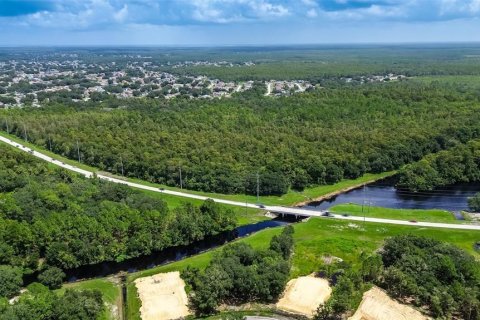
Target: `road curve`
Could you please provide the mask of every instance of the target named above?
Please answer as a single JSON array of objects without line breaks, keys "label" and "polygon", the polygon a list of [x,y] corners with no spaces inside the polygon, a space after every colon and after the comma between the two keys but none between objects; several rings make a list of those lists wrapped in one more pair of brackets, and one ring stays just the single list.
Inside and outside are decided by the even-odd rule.
[{"label": "road curve", "polygon": [[[346,220],[360,222],[373,222],[378,223],[400,225],[424,227],[441,228],[469,230],[475,230],[480,231],[480,225],[457,224],[422,222],[412,222],[404,220],[387,219],[355,216],[350,216],[334,215],[324,216],[325,212],[292,207],[274,206],[260,206],[256,204],[214,198],[183,192],[164,189],[131,182],[116,178],[99,174],[96,174],[97,178],[115,183],[123,184],[135,188],[187,198],[202,200],[211,199],[218,203],[236,206],[260,209],[276,213],[302,216],[317,217],[322,217],[328,219],[333,219]],[[22,151],[27,152],[38,158],[71,171],[78,173],[88,178],[92,178],[94,173],[90,171],[82,169],[78,167],[64,163],[40,152],[31,149],[17,142],[11,140],[3,136],[0,136],[0,141],[10,145]]]}]

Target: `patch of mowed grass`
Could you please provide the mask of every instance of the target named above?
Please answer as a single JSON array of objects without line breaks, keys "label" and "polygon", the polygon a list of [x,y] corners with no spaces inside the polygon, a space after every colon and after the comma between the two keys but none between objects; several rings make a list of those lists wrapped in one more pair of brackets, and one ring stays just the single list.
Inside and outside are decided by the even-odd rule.
[{"label": "patch of mowed grass", "polygon": [[454,215],[450,212],[445,210],[431,209],[427,210],[417,209],[396,209],[380,207],[364,206],[350,203],[348,204],[340,204],[329,208],[329,211],[339,214],[347,214],[355,216],[362,216],[378,218],[383,218],[405,220],[414,220],[428,222],[435,222],[456,223],[461,221],[455,219]]},{"label": "patch of mowed grass", "polygon": [[322,263],[322,256],[330,255],[339,257],[348,262],[354,264],[358,263],[358,258],[361,252],[372,252],[380,248],[387,237],[403,234],[411,234],[429,237],[451,243],[467,251],[480,259],[480,255],[474,250],[474,243],[480,240],[480,232],[476,231],[418,227],[412,226],[391,225],[376,223],[352,222],[329,219],[315,218],[308,222],[295,225],[295,250],[292,268],[292,277],[308,274],[317,270]]},{"label": "patch of mowed grass", "polygon": [[376,174],[372,174],[368,173],[356,179],[345,179],[330,185],[323,185],[306,188],[302,191],[289,190],[286,194],[279,196],[260,196],[257,202],[257,196],[252,195],[238,194],[227,194],[211,193],[188,190],[183,190],[179,188],[168,187],[136,179],[128,178],[129,181],[155,187],[163,188],[177,191],[181,191],[213,198],[252,203],[260,203],[268,205],[292,205],[307,201],[311,201],[315,199],[332,193],[341,191],[352,187],[361,186],[364,184],[377,181],[393,175],[397,172],[395,171],[390,171]]}]

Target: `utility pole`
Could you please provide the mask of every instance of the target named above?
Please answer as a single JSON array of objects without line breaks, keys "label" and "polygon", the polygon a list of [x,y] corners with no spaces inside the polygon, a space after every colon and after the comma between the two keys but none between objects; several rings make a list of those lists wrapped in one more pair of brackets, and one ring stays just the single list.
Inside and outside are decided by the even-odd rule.
[{"label": "utility pole", "polygon": [[257,203],[259,203],[259,193],[260,189],[259,184],[259,174],[257,170],[256,177],[256,182],[257,184],[256,189],[257,199]]},{"label": "utility pole", "polygon": [[122,176],[124,176],[124,170],[123,159],[124,158],[120,157],[121,164],[121,168]]},{"label": "utility pole", "polygon": [[363,193],[362,208],[362,213],[364,212],[365,198],[365,185],[363,185]]},{"label": "utility pole", "polygon": [[362,210],[364,218],[364,223],[366,219],[365,216],[364,207],[366,199],[366,186],[364,183],[363,188],[363,199]]},{"label": "utility pole", "polygon": [[9,120],[5,119],[6,127],[7,134],[9,134],[9,130],[8,121]]},{"label": "utility pole", "polygon": [[80,152],[79,148],[79,144],[78,139],[76,143],[77,147],[78,161],[81,162]]},{"label": "utility pole", "polygon": [[28,143],[28,139],[27,132],[25,124],[23,124],[24,130],[24,137],[25,141],[27,141]]},{"label": "utility pole", "polygon": [[49,143],[49,147],[50,153],[52,151],[52,147],[51,138],[49,135],[48,139]]},{"label": "utility pole", "polygon": [[183,189],[182,173],[182,169],[180,165],[179,170],[180,186],[181,189]]}]

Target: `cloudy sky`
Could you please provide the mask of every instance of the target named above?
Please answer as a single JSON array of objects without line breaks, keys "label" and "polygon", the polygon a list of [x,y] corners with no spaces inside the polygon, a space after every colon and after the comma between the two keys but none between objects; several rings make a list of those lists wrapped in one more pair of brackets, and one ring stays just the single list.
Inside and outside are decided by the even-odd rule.
[{"label": "cloudy sky", "polygon": [[451,42],[480,41],[480,0],[0,0],[0,46],[29,45],[244,45],[362,43],[432,42]]}]

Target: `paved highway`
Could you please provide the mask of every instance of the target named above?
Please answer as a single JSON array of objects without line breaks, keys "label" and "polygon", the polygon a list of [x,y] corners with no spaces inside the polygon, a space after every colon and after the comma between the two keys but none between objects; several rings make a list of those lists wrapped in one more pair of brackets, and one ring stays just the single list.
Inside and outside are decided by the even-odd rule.
[{"label": "paved highway", "polygon": [[[324,216],[325,212],[309,210],[300,208],[277,206],[260,206],[256,204],[220,199],[203,196],[189,193],[157,188],[127,181],[99,174],[96,174],[98,178],[112,182],[127,185],[134,188],[152,191],[181,197],[202,200],[211,199],[216,202],[229,205],[259,209],[276,213],[294,215],[300,216],[321,217],[328,219],[335,219],[362,222],[372,222],[388,224],[403,225],[425,227],[473,230],[480,231],[480,225],[460,224],[435,223],[425,222],[412,222],[404,220],[387,219],[355,216],[350,216],[334,215]],[[93,177],[94,173],[62,162],[44,154],[33,150],[19,143],[4,137],[0,135],[0,141],[10,145],[18,149],[31,154],[36,157],[71,171],[76,172],[84,176],[89,178]]]}]

